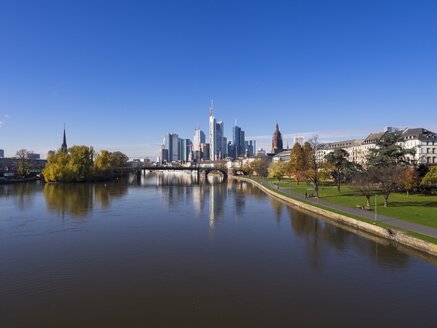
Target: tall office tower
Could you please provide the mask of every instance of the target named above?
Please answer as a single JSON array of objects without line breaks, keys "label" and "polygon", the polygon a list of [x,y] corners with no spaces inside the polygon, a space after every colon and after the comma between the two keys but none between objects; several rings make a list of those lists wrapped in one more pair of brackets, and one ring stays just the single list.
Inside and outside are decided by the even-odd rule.
[{"label": "tall office tower", "polygon": [[227,142],[227,137],[223,137],[222,140],[222,159],[226,158],[228,155],[228,149],[227,145],[228,141]]},{"label": "tall office tower", "polygon": [[168,151],[168,162],[175,162],[179,160],[180,160],[180,156],[179,149],[180,149],[179,142],[178,134],[174,133],[168,133],[165,138],[165,147]]},{"label": "tall office tower", "polygon": [[192,144],[190,139],[179,139],[179,144],[180,152],[179,150],[180,157],[179,159],[184,162],[188,162],[191,157],[191,150]]},{"label": "tall office tower", "polygon": [[209,160],[211,159],[210,152],[210,144],[206,143],[202,143],[201,146],[201,151],[200,149],[201,154],[201,158],[204,160]]},{"label": "tall office tower", "polygon": [[301,144],[299,145],[303,146],[305,142],[305,138],[302,136],[294,136],[293,138],[294,144]]},{"label": "tall office tower", "polygon": [[192,150],[195,151],[200,151],[200,144],[205,143],[206,141],[205,137],[205,133],[201,130],[199,129],[195,129],[195,131],[193,139],[193,145]]},{"label": "tall office tower", "polygon": [[214,116],[213,101],[211,101],[210,113],[209,118],[209,148],[210,158],[211,160],[215,160],[216,149],[215,144],[216,146],[216,120]]},{"label": "tall office tower", "polygon": [[233,157],[236,158],[238,157],[241,151],[240,148],[240,144],[241,128],[236,125],[233,128],[233,140],[234,152]]},{"label": "tall office tower", "polygon": [[235,153],[234,157],[236,158],[239,156],[243,156],[245,152],[245,134],[243,130],[239,127],[236,124],[233,129],[233,145],[235,148]]},{"label": "tall office tower", "polygon": [[0,149],[0,158],[4,158],[4,150],[2,149]]},{"label": "tall office tower", "polygon": [[241,155],[242,157],[245,153],[245,133],[242,129],[240,132],[240,137],[239,152],[239,156]]},{"label": "tall office tower", "polygon": [[249,141],[245,141],[245,153],[246,157],[253,157],[255,155],[256,151],[256,141],[254,140],[247,140]]},{"label": "tall office tower", "polygon": [[224,147],[223,143],[224,131],[224,122],[222,121],[217,121],[216,124],[216,130],[215,149],[215,159],[222,159],[223,157]]}]

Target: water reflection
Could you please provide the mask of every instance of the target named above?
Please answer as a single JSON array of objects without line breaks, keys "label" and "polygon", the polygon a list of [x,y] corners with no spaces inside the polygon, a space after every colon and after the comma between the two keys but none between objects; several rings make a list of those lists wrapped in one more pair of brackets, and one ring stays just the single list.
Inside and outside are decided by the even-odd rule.
[{"label": "water reflection", "polygon": [[25,209],[30,208],[34,205],[34,200],[37,193],[41,191],[41,184],[38,180],[38,182],[22,183],[10,184],[0,185],[0,198],[12,198],[14,201],[17,208],[21,210]]},{"label": "water reflection", "polygon": [[[370,258],[373,262],[394,267],[404,267],[408,265],[409,257],[407,254],[398,251],[396,247],[387,240],[376,237],[370,240],[355,233],[347,232],[348,227],[326,222],[304,212],[288,207],[288,211],[291,227],[295,234],[304,238],[307,248],[308,259],[314,269],[318,270],[322,268],[325,260],[329,258],[329,253],[333,249],[339,252],[346,252],[352,247],[361,254]],[[326,244],[332,247],[327,248]]]},{"label": "water reflection", "polygon": [[63,217],[67,214],[77,218],[85,217],[95,206],[99,206],[102,208],[107,208],[110,206],[113,199],[122,197],[127,193],[129,185],[122,181],[118,182],[91,184],[45,184],[43,190],[45,198],[47,209]]},{"label": "water reflection", "polygon": [[399,252],[399,247],[386,240],[370,236],[362,237],[363,233],[355,231],[351,233],[351,228],[322,220],[311,214],[292,208],[273,198],[267,196],[257,188],[248,183],[229,180],[224,182],[220,176],[210,176],[207,183],[197,181],[197,175],[188,173],[153,173],[142,176],[138,181],[134,176],[129,180],[122,180],[110,183],[86,184],[50,184],[30,183],[0,186],[0,201],[12,199],[16,207],[23,210],[30,209],[35,205],[37,196],[42,193],[46,208],[50,211],[62,217],[69,215],[74,218],[83,218],[90,214],[94,208],[110,208],[114,200],[124,197],[128,194],[129,188],[156,188],[162,200],[167,208],[176,212],[183,211],[191,206],[195,215],[200,218],[205,215],[208,219],[209,232],[214,233],[221,223],[232,218],[237,221],[241,217],[247,216],[246,209],[247,205],[268,200],[272,209],[269,216],[269,212],[249,214],[268,219],[274,218],[278,226],[285,223],[289,220],[292,233],[291,235],[304,241],[307,258],[313,269],[320,270],[325,266],[333,251],[346,254],[352,248],[358,253],[371,259],[374,263],[395,267],[406,267],[410,260],[409,254],[417,254],[410,250]]}]

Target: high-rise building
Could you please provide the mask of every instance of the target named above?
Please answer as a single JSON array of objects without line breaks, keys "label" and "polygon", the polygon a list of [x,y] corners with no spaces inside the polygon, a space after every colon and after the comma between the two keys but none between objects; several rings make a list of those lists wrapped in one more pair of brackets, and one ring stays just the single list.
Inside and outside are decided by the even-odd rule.
[{"label": "high-rise building", "polygon": [[245,154],[245,133],[241,128],[236,125],[235,125],[233,129],[233,145],[235,149],[235,155],[232,157],[236,158]]},{"label": "high-rise building", "polygon": [[245,156],[248,157],[253,157],[255,154],[256,156],[256,141],[254,140],[247,140],[249,141],[245,141]]},{"label": "high-rise building", "polygon": [[211,156],[210,145],[209,143],[202,143],[201,146],[201,151],[200,149],[201,155],[201,159],[206,160],[211,160]]},{"label": "high-rise building", "polygon": [[191,154],[192,143],[190,139],[179,139],[179,152],[180,156],[179,160],[185,162],[189,161],[189,158],[191,158]]},{"label": "high-rise building", "polygon": [[283,142],[281,132],[279,131],[279,127],[277,122],[276,126],[272,139],[272,148],[271,153],[276,154],[283,151]]},{"label": "high-rise building", "polygon": [[224,131],[224,122],[222,121],[217,121],[216,124],[216,130],[215,149],[215,160],[224,158]]},{"label": "high-rise building", "polygon": [[164,148],[168,150],[168,157],[167,161],[170,162],[175,162],[180,160],[180,146],[179,141],[178,134],[174,133],[168,133],[165,138],[164,147]]},{"label": "high-rise building", "polygon": [[2,149],[0,149],[0,158],[4,158],[4,150]]},{"label": "high-rise building", "polygon": [[213,160],[224,158],[227,152],[227,140],[224,136],[224,121],[217,121],[214,116],[213,110],[213,102],[211,102],[210,114],[209,119],[209,126],[210,132],[209,130],[210,152],[210,159]]},{"label": "high-rise building", "polygon": [[210,143],[209,149],[211,160],[215,160],[216,148],[216,120],[214,116],[213,109],[213,102],[212,100],[211,105],[209,119],[209,145]]},{"label": "high-rise building", "polygon": [[195,131],[193,139],[193,145],[192,150],[195,151],[200,151],[200,144],[205,143],[206,141],[205,137],[205,133],[201,130],[199,129],[195,129]]}]

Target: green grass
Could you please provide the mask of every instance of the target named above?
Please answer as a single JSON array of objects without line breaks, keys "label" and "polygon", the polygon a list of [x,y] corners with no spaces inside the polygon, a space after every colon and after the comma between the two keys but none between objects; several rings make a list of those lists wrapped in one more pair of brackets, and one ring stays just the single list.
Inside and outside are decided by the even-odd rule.
[{"label": "green grass", "polygon": [[[411,194],[408,196],[404,193],[392,193],[389,198],[388,208],[384,208],[384,203],[382,195],[377,197],[377,210],[378,214],[384,215],[427,226],[437,228],[437,196],[417,194]],[[341,193],[338,193],[335,186],[321,186],[319,192],[320,199],[332,203],[354,208],[358,205],[362,206],[366,205],[366,201],[365,197],[352,190],[349,186],[346,185],[341,187]],[[270,179],[271,182],[277,183],[284,188],[289,188],[294,191],[302,194],[309,193],[314,193],[313,189],[304,183],[298,184],[289,180],[274,181]],[[376,197],[372,196],[371,201],[371,211],[375,210],[374,202]]]},{"label": "green grass", "polygon": [[[358,195],[347,186],[342,187],[342,191],[338,195],[336,187],[328,186],[320,187],[319,194],[324,200],[333,202],[340,201],[336,204],[340,204],[345,206],[354,207],[357,205],[365,205],[366,201],[365,197]],[[408,196],[398,193],[391,195],[401,199],[405,198],[409,201],[403,206],[403,211],[411,211],[410,206],[411,198],[419,199],[421,202],[426,197],[427,203],[431,203],[431,215],[428,206],[421,206],[420,203],[413,207],[414,210],[417,207],[425,207],[419,210],[420,215],[414,216],[411,217],[430,215],[434,221],[432,227],[437,227],[436,223],[437,219],[436,207],[437,205],[437,196],[419,195],[412,195]],[[366,218],[325,207],[314,203],[299,199],[301,202],[323,209],[339,214],[347,216],[358,220],[376,225],[385,228],[393,228],[397,229],[397,227],[380,222],[375,222]],[[294,191],[304,194],[314,192],[313,190],[304,183],[297,185],[297,183],[284,179],[280,181],[272,179],[268,179],[269,181],[284,187],[290,188]],[[437,238],[410,231],[405,231],[406,234],[416,238],[436,244],[437,244]],[[390,211],[391,207],[387,207],[388,213],[382,213],[382,214],[403,219],[404,215],[400,216],[401,217],[392,215],[398,213],[397,209],[394,211]],[[290,195],[265,185],[263,186],[277,193],[290,197]],[[383,206],[383,202],[380,196],[377,202],[378,208]],[[252,177],[253,180],[258,181],[262,184],[262,179]],[[411,219],[406,221],[420,223]],[[362,201],[357,203],[356,201]]]}]

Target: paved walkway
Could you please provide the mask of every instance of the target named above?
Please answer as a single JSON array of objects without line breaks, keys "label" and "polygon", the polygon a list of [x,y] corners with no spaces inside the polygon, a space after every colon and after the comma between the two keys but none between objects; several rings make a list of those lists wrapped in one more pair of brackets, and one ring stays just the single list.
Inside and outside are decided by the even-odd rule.
[{"label": "paved walkway", "polygon": [[[315,198],[305,198],[305,196],[299,193],[295,192],[283,187],[278,188],[277,185],[265,180],[258,180],[258,179],[254,181],[271,188],[279,190],[282,193],[288,195],[292,198],[299,200],[305,201],[316,205],[320,205],[326,208],[335,210],[343,212],[347,214],[351,214],[366,218],[371,220],[375,220],[375,216],[374,212],[364,210],[357,208],[352,208],[328,202]],[[435,228],[429,227],[390,217],[377,214],[377,221],[385,223],[396,227],[429,236],[437,238],[437,229]]]}]

